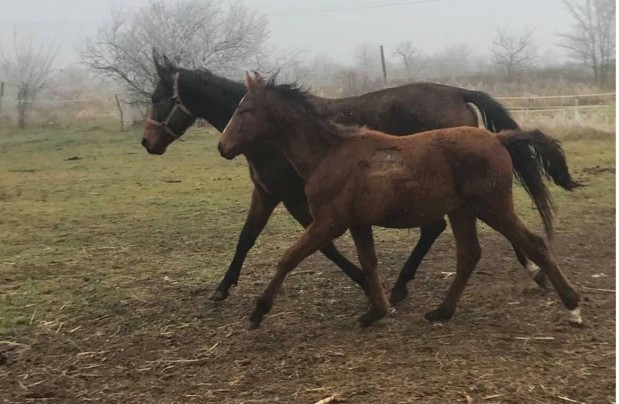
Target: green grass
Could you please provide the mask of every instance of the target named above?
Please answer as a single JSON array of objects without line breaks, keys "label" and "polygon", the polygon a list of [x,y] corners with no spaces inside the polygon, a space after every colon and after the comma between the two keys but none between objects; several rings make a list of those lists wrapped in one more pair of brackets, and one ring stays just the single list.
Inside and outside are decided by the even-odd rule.
[{"label": "green grass", "polygon": [[[10,128],[0,128],[0,218],[0,334],[23,334],[36,324],[58,325],[68,316],[95,316],[127,310],[123,302],[133,299],[148,300],[153,289],[140,287],[153,279],[172,279],[177,287],[196,287],[206,282],[213,282],[220,276],[232,257],[237,238],[246,215],[252,187],[243,158],[227,161],[219,157],[216,149],[217,135],[203,129],[192,129],[181,142],[172,145],[164,157],[149,156],[139,144],[140,130],[120,133],[113,122],[94,122],[70,128],[36,128],[20,131]],[[553,189],[560,217],[579,214],[586,223],[614,219],[615,195],[615,157],[614,134],[588,136],[566,135],[565,146],[575,176],[587,182],[587,190],[570,194]],[[260,246],[271,259],[299,235],[299,226],[279,208],[265,231],[265,237],[274,236],[282,243],[278,247]],[[526,220],[539,228],[539,221],[524,193],[517,188],[518,207]],[[400,237],[403,231],[377,230],[378,240]],[[132,328],[140,329],[139,314],[126,313]],[[608,212],[608,216],[600,219],[600,212]]]}]

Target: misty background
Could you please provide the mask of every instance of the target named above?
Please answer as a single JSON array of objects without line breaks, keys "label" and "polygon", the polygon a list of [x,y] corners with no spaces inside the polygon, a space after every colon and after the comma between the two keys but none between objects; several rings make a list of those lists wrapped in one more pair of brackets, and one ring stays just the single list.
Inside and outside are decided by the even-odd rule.
[{"label": "misty background", "polygon": [[[245,70],[259,70],[267,74],[279,71],[280,81],[299,81],[321,96],[342,97],[415,81],[429,81],[487,91],[514,108],[547,109],[578,105],[614,105],[615,71],[615,3],[608,0],[463,0],[327,0],[305,1],[249,0],[228,1],[212,0],[135,0],[128,4],[117,0],[80,1],[76,0],[27,0],[19,2],[0,0],[0,79],[4,84],[0,98],[0,117],[24,126],[27,120],[56,122],[64,115],[79,119],[95,116],[111,116],[124,109],[123,120],[141,122],[156,78],[150,55],[154,46],[180,66],[188,68],[206,68],[218,74],[240,81]],[[593,67],[587,56],[577,54],[587,33],[579,29],[578,11],[593,11],[607,19],[612,15],[612,33],[606,31],[606,58]],[[521,99],[517,97],[548,96],[583,95],[582,99]],[[32,64],[46,67],[43,71],[24,74]],[[383,46],[385,69],[381,65],[380,46]],[[23,76],[32,82],[24,87]],[[27,57],[38,63],[26,64]]]}]

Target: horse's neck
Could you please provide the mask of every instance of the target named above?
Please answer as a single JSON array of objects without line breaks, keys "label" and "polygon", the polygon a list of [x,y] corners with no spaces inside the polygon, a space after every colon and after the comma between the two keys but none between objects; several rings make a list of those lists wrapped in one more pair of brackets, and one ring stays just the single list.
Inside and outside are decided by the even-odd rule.
[{"label": "horse's neck", "polygon": [[245,86],[241,83],[217,76],[200,72],[191,71],[186,73],[188,77],[180,83],[181,85],[180,91],[182,100],[191,111],[198,117],[204,119],[217,129],[221,133],[230,120],[246,91]]},{"label": "horse's neck", "polygon": [[303,180],[307,180],[328,153],[342,141],[341,135],[336,127],[332,124],[320,121],[313,118],[306,119],[289,119],[285,111],[281,111],[281,116],[276,120],[279,122],[275,135],[278,145],[297,173]]}]

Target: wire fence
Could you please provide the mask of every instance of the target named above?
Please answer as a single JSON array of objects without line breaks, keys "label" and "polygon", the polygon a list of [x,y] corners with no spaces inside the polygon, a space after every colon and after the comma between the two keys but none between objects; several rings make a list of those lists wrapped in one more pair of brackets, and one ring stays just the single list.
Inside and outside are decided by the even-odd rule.
[{"label": "wire fence", "polygon": [[[602,130],[614,131],[616,118],[616,92],[611,92],[584,94],[514,96],[510,95],[493,97],[504,105],[519,123],[525,126],[554,125],[568,126],[572,125],[587,126]],[[28,101],[30,121],[40,123],[55,123],[60,122],[69,123],[83,119],[98,118],[110,118],[119,119],[121,108],[124,120],[123,124],[138,121],[143,118],[144,110],[131,105],[112,90],[99,87],[86,90],[68,86],[58,86],[43,93],[36,100]],[[0,118],[6,120],[14,120],[16,116],[17,98],[17,87],[6,82],[5,88],[0,87]]]},{"label": "wire fence", "polygon": [[495,98],[503,103],[518,122],[526,126],[552,125],[573,126],[589,126],[597,129],[611,131],[615,130],[616,114],[616,92],[605,92],[603,93],[556,95],[524,96],[500,96]]}]

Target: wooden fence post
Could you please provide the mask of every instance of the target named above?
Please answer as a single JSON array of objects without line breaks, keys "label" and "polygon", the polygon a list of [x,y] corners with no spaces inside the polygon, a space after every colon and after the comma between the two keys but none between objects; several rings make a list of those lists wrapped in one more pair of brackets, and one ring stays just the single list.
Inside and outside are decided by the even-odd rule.
[{"label": "wooden fence post", "polygon": [[117,105],[119,111],[120,119],[120,131],[123,132],[124,132],[124,116],[120,101],[118,95],[119,94],[115,94],[115,97]]},{"label": "wooden fence post", "polygon": [[380,53],[382,69],[383,77],[384,84],[387,84],[387,74],[385,61],[384,54],[383,46],[381,44],[380,47]]},{"label": "wooden fence post", "polygon": [[2,103],[4,95],[5,83],[6,82],[0,82],[0,120],[2,117]]},{"label": "wooden fence post", "polygon": [[574,105],[574,120],[578,123],[580,120],[578,106],[579,106],[579,102],[578,98],[575,98]]}]

